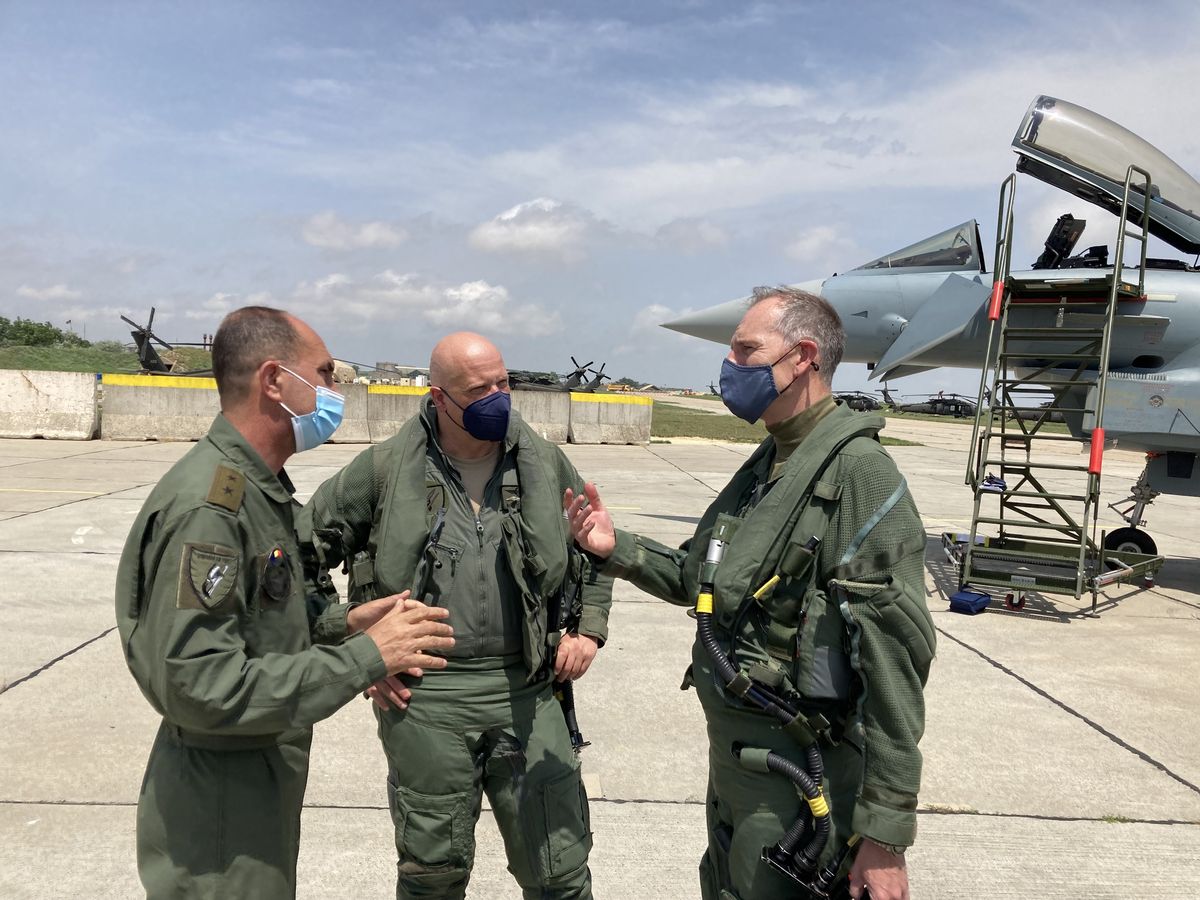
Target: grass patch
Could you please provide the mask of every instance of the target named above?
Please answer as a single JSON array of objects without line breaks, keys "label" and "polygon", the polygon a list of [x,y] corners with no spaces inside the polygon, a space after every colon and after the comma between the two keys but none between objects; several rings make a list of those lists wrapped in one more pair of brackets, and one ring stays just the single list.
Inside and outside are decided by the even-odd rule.
[{"label": "grass patch", "polygon": [[[0,348],[0,368],[45,371],[85,372],[126,374],[140,372],[138,356],[134,351],[102,349],[91,347],[11,346]],[[174,358],[180,365],[179,374],[211,368],[211,353],[198,348],[181,347],[173,351],[160,350],[160,354],[169,365]]]},{"label": "grass patch", "polygon": [[[652,438],[691,437],[719,441],[759,444],[769,434],[761,422],[750,424],[734,416],[694,409],[663,401],[654,401],[652,425]],[[917,442],[881,436],[882,443],[886,446],[922,446]]]},{"label": "grass patch", "polygon": [[138,357],[134,352],[105,350],[88,347],[83,348],[12,346],[0,348],[0,368],[48,371],[119,373],[130,373],[139,371]]},{"label": "grass patch", "polygon": [[1101,817],[1101,821],[1102,821],[1108,824],[1125,824],[1130,823],[1134,820],[1120,815],[1105,815]]},{"label": "grass patch", "polygon": [[652,438],[690,437],[721,441],[759,444],[768,434],[762,423],[750,424],[733,416],[693,409],[670,403],[656,400],[653,407]]}]

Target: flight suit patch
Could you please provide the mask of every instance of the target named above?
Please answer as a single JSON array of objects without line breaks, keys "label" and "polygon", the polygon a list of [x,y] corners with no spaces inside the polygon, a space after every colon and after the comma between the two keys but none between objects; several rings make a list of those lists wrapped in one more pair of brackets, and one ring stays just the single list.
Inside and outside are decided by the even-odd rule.
[{"label": "flight suit patch", "polygon": [[181,609],[197,609],[213,612],[219,611],[233,593],[237,583],[240,563],[238,553],[232,549],[221,545],[198,543],[185,543],[180,568],[180,582],[177,592],[177,607]]},{"label": "flight suit patch", "polygon": [[277,546],[267,554],[263,570],[261,582],[262,590],[266,597],[277,603],[285,600],[291,595],[292,577],[290,563],[286,554],[282,548]]}]

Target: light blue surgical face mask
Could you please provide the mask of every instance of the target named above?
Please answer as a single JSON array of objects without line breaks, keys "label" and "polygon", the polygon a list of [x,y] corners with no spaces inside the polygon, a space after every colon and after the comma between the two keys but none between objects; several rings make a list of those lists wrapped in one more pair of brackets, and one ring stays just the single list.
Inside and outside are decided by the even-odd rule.
[{"label": "light blue surgical face mask", "polygon": [[286,404],[280,404],[292,417],[292,423],[297,453],[319,446],[328,440],[341,424],[344,412],[345,398],[337,392],[325,387],[317,387],[293,371],[281,365],[281,369],[304,383],[316,392],[316,404],[313,412],[302,415],[295,414]]}]

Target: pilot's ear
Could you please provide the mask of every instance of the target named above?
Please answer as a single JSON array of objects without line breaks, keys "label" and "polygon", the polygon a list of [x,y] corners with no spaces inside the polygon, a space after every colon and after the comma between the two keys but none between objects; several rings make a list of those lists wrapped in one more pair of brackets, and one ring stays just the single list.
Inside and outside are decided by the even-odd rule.
[{"label": "pilot's ear", "polygon": [[281,402],[283,398],[280,381],[285,374],[277,361],[273,360],[267,360],[260,365],[255,374],[255,379],[262,394],[272,401]]},{"label": "pilot's ear", "polygon": [[808,363],[811,369],[815,372],[819,372],[820,368],[818,359],[819,349],[815,342],[807,339],[800,342],[800,353],[798,356],[798,361],[803,361]]}]

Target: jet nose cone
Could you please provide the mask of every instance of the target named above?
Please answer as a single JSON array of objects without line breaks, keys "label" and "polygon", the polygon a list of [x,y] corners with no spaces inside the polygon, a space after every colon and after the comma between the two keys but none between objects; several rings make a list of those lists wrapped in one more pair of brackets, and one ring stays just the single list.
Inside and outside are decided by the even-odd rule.
[{"label": "jet nose cone", "polygon": [[[688,314],[661,325],[664,327],[681,333],[724,344],[728,344],[749,303],[750,297],[744,297]],[[795,284],[790,286],[816,294],[820,293],[824,280],[818,279]]]},{"label": "jet nose cone", "polygon": [[661,325],[666,328],[685,334],[724,344],[728,344],[747,307],[749,297],[744,297],[686,315]]}]

